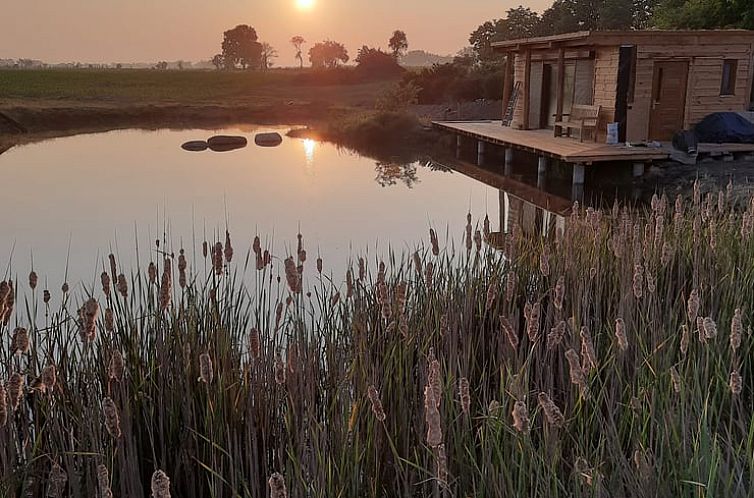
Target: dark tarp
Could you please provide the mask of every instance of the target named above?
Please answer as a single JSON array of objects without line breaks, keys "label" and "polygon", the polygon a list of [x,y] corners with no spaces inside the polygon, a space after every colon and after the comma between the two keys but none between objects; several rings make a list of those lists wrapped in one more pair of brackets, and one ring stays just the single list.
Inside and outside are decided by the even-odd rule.
[{"label": "dark tarp", "polygon": [[732,112],[720,112],[708,115],[700,122],[695,126],[694,130],[700,143],[754,143],[754,124],[739,114]]}]

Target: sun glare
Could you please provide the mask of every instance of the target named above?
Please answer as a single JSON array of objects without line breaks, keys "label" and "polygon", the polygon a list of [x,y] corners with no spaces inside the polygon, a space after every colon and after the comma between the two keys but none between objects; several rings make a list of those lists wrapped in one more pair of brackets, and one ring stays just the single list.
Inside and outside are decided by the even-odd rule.
[{"label": "sun glare", "polygon": [[316,0],[296,0],[296,4],[299,9],[304,10],[308,10],[314,7],[315,1]]}]

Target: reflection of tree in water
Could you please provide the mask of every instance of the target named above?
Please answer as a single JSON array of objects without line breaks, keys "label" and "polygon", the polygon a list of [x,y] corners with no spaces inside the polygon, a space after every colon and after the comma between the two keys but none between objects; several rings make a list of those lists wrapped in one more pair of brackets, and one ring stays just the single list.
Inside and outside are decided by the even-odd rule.
[{"label": "reflection of tree in water", "polygon": [[399,181],[405,184],[408,188],[412,188],[415,184],[419,182],[416,163],[412,163],[400,164],[392,162],[382,162],[378,161],[375,168],[377,175],[375,179],[380,186],[384,187],[396,185]]}]

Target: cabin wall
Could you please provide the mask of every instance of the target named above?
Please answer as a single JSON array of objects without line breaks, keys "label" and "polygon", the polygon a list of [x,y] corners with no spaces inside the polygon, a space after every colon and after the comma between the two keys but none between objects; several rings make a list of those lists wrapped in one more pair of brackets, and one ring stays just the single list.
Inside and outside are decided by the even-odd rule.
[{"label": "cabin wall", "polygon": [[[749,94],[752,76],[752,45],[743,43],[726,44],[688,45],[637,45],[637,61],[633,103],[629,103],[628,110],[626,137],[628,141],[641,141],[648,140],[650,117],[652,101],[654,66],[655,61],[685,60],[689,62],[689,68],[684,123],[684,128],[690,128],[708,114],[715,112],[745,110],[749,104]],[[720,95],[722,78],[723,62],[730,59],[738,60],[735,95]]]}]

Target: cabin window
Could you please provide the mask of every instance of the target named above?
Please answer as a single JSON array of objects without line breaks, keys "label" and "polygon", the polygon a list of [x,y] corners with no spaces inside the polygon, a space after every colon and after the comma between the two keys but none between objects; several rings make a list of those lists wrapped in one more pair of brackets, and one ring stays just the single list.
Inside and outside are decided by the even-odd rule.
[{"label": "cabin window", "polygon": [[734,95],[735,93],[737,66],[737,60],[725,60],[723,63],[721,90],[720,94],[724,96],[727,95]]},{"label": "cabin window", "polygon": [[637,62],[637,48],[635,45],[630,47],[629,66],[629,76],[627,96],[627,103],[630,104],[634,103],[634,98],[636,82]]}]

